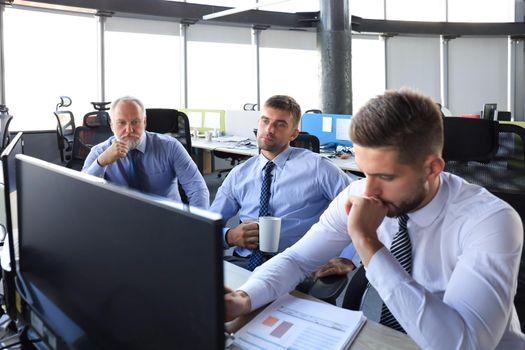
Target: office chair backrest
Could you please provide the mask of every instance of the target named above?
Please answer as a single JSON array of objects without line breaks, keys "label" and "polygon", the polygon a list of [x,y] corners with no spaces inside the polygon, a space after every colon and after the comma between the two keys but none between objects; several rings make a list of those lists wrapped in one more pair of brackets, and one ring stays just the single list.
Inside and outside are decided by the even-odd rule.
[{"label": "office chair backrest", "polygon": [[257,103],[245,103],[243,106],[243,110],[248,111],[256,111],[256,109],[258,105]]},{"label": "office chair backrest", "polygon": [[70,111],[61,110],[57,110],[54,112],[57,122],[57,142],[60,155],[62,163],[66,161],[66,157],[65,153],[72,150],[72,145],[74,137],[75,127],[74,114]]},{"label": "office chair backrest", "polygon": [[322,114],[322,111],[318,109],[311,109],[307,110],[304,113],[306,114],[307,113]]},{"label": "office chair backrest", "polygon": [[114,134],[109,127],[101,127],[95,128],[82,126],[75,129],[72,153],[71,158],[66,165],[66,167],[81,171],[85,160],[90,151],[93,146],[106,140]]},{"label": "office chair backrest", "polygon": [[472,161],[487,162],[491,160],[497,152],[499,144],[498,139],[498,123],[493,121],[487,120],[456,117],[443,117],[444,135],[444,139],[443,158],[447,161]]},{"label": "office chair backrest", "polygon": [[499,136],[499,147],[495,157],[497,160],[502,159],[506,159],[517,167],[521,167],[525,168],[525,129],[522,127],[517,125],[505,123],[500,123],[498,132]]},{"label": "office chair backrest", "polygon": [[104,110],[100,111],[92,111],[85,114],[83,118],[83,126],[90,127],[110,127],[110,117],[108,112]]},{"label": "office chair backrest", "polygon": [[320,153],[320,143],[318,138],[314,135],[312,135],[306,132],[300,132],[297,138],[293,140],[290,144],[291,146],[296,147],[308,149],[313,152],[318,153]]},{"label": "office chair backrest", "polygon": [[497,111],[497,104],[495,103],[488,103],[484,105],[484,107],[482,117],[483,119],[488,120],[494,120],[496,109]]},{"label": "office chair backrest", "polygon": [[152,132],[163,133],[167,133],[176,138],[181,142],[191,156],[191,137],[189,120],[186,114],[175,109],[149,108],[146,111],[146,130]]},{"label": "office chair backrest", "polygon": [[511,112],[509,111],[497,111],[497,115],[496,120],[501,121],[511,121],[512,117]]},{"label": "office chair backrest", "polygon": [[7,146],[9,143],[11,139],[10,140],[9,130],[9,126],[12,120],[13,116],[9,115],[6,120],[5,123],[3,130],[1,130],[1,135],[2,139],[1,144],[1,150],[4,150]]}]

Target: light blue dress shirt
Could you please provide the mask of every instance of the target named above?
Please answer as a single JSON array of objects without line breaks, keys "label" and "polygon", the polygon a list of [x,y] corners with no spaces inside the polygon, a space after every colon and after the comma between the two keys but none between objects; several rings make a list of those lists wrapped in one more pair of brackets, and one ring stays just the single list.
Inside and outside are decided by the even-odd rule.
[{"label": "light blue dress shirt", "polygon": [[[350,178],[335,165],[325,158],[306,149],[290,147],[272,160],[276,165],[272,171],[271,194],[269,205],[270,215],[282,218],[279,251],[282,251],[299,240],[318,219],[334,198],[350,184]],[[258,219],[259,201],[263,175],[263,168],[268,161],[262,154],[248,160],[231,171],[219,189],[214,201],[210,207],[211,211],[221,214],[225,223],[238,212],[242,222]],[[236,252],[241,256],[249,256],[252,252],[247,248],[236,247]],[[224,228],[223,233],[224,250],[230,248],[224,239],[228,228]]]},{"label": "light blue dress shirt", "polygon": [[[144,135],[136,148],[141,154],[142,171],[140,175],[142,191],[165,197],[180,202],[181,198],[178,188],[179,181],[189,200],[190,205],[206,209],[209,205],[209,192],[205,182],[196,165],[182,144],[176,139],[170,136],[145,131]],[[124,186],[128,186],[128,172],[130,168],[130,161],[128,157],[123,158],[105,167],[101,167],[96,160],[116,139],[114,135],[107,140],[93,147],[86,160],[82,172],[96,176],[103,177],[110,182]]]}]

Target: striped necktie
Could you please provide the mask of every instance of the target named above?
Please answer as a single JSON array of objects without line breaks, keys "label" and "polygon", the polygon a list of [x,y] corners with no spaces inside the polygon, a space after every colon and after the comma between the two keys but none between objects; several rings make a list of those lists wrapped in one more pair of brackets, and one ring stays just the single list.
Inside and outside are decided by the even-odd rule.
[{"label": "striped necktie", "polygon": [[[392,255],[396,258],[407,273],[411,274],[412,270],[412,255],[410,238],[408,232],[407,227],[408,215],[405,214],[398,217],[399,230],[394,237],[392,243],[390,250]],[[381,312],[380,323],[394,329],[405,333],[404,329],[400,325],[393,315],[391,313],[387,306],[383,303]]]},{"label": "striped necktie", "polygon": [[[259,217],[269,215],[269,201],[271,194],[270,190],[271,180],[272,176],[271,173],[275,165],[272,161],[268,161],[263,169],[264,171],[264,177],[262,183],[260,196],[260,200]],[[264,253],[257,249],[252,252],[247,269],[252,271],[258,266],[263,263]]]}]

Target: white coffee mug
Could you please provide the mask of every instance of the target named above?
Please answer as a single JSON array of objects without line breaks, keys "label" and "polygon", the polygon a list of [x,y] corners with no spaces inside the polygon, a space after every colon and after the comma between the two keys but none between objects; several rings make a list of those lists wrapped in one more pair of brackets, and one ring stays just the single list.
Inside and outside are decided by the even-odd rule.
[{"label": "white coffee mug", "polygon": [[259,217],[258,221],[259,227],[259,249],[264,252],[274,253],[278,251],[279,245],[281,226],[281,218],[277,217],[266,216],[262,217]]}]

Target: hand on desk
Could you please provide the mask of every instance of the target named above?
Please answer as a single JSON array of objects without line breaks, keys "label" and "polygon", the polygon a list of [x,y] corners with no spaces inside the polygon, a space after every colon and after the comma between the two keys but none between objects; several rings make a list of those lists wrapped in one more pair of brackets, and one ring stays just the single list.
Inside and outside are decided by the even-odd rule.
[{"label": "hand on desk", "polygon": [[226,237],[227,243],[231,246],[235,246],[244,247],[250,249],[254,249],[258,248],[259,244],[259,228],[257,222],[243,222],[236,227],[231,229],[227,232]]},{"label": "hand on desk", "polygon": [[315,272],[314,277],[315,281],[319,278],[334,275],[344,275],[354,270],[355,266],[352,261],[345,258],[333,258],[326,264],[322,266]]},{"label": "hand on desk", "polygon": [[251,301],[249,296],[245,292],[241,291],[234,291],[226,286],[224,287],[225,309],[225,320],[230,321],[242,315],[249,313],[251,309]]}]

